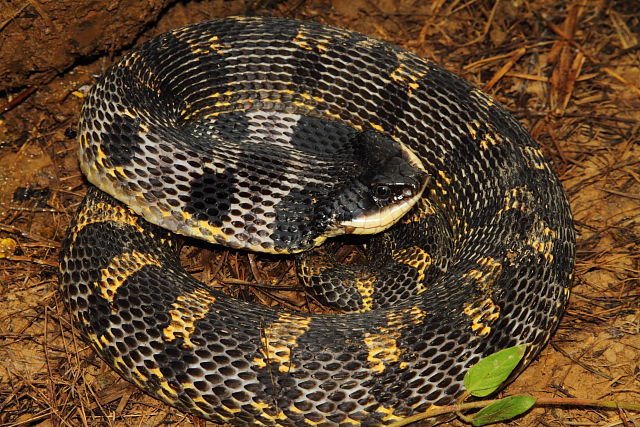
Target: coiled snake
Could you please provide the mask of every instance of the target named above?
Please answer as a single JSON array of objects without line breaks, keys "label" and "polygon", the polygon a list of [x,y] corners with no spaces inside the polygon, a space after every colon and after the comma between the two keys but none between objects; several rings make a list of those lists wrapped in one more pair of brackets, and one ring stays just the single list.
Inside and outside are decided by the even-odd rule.
[{"label": "coiled snake", "polygon": [[[99,80],[83,106],[79,130],[81,168],[96,189],[90,189],[64,241],[60,264],[60,283],[74,319],[99,355],[126,379],[178,409],[212,420],[243,425],[386,424],[437,405],[448,404],[461,394],[465,370],[484,356],[509,346],[529,342],[529,361],[554,331],[567,301],[574,256],[574,237],[568,204],[561,187],[539,149],[522,127],[491,98],[451,73],[387,43],[355,33],[318,24],[271,18],[231,18],[183,27],[155,38],[125,56]],[[365,260],[351,265],[336,264],[331,251],[309,251],[300,256],[300,274],[324,301],[349,313],[323,315],[282,311],[237,300],[199,283],[180,267],[175,233],[196,236],[230,247],[289,254],[316,247],[327,237],[347,233],[370,233],[389,229],[367,240]]]}]

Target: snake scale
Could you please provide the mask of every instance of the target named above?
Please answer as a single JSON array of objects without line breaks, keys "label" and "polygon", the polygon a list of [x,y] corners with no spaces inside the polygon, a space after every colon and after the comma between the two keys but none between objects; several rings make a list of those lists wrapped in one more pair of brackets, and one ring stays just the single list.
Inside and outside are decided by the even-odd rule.
[{"label": "snake scale", "polygon": [[[567,198],[541,151],[521,125],[489,96],[447,71],[395,46],[363,35],[311,22],[255,17],[231,18],[186,26],[154,38],[127,54],[99,80],[84,103],[79,128],[80,164],[93,186],[79,209],[63,243],[59,272],[62,291],[76,323],[97,353],[123,377],[151,395],[179,409],[214,421],[245,425],[386,425],[433,406],[452,403],[463,391],[462,378],[469,367],[488,354],[516,344],[529,343],[525,364],[537,354],[557,325],[568,299],[574,256],[574,236]],[[300,277],[328,304],[347,312],[338,314],[314,314],[285,311],[237,300],[197,281],[179,265],[179,240],[173,232],[232,247],[272,253],[297,253]],[[365,258],[347,265],[336,261],[332,243],[315,250],[327,237],[364,232]]]}]

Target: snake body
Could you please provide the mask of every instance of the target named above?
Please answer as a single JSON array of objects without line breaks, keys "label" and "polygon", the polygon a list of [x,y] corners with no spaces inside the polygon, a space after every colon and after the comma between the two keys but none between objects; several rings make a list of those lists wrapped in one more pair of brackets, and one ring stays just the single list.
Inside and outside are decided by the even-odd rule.
[{"label": "snake body", "polygon": [[[60,284],[76,323],[100,356],[118,373],[148,393],[181,410],[219,422],[241,425],[384,425],[435,406],[449,404],[462,394],[462,378],[469,367],[488,354],[513,345],[529,343],[525,364],[534,357],[556,327],[568,298],[574,255],[574,237],[568,203],[560,185],[538,147],[519,123],[491,98],[453,74],[392,45],[359,34],[318,24],[273,18],[232,18],[182,27],[147,42],[125,56],[100,79],[85,102],[80,123],[80,164],[95,188],[90,189],[67,234],[61,253]],[[280,253],[300,252],[319,245],[326,237],[355,231],[364,216],[368,233],[390,228],[368,240],[366,259],[357,265],[338,265],[327,252],[303,252],[299,270],[305,281],[327,302],[350,312],[345,314],[313,314],[284,311],[236,300],[195,280],[179,265],[177,232],[233,247]],[[389,181],[376,197],[389,198],[389,188],[410,201],[384,221],[370,220],[390,212],[362,194],[362,182]]]}]

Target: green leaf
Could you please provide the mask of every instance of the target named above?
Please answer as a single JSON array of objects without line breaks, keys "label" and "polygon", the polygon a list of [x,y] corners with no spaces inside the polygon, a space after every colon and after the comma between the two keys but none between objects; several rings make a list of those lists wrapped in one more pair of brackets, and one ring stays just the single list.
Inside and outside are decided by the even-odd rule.
[{"label": "green leaf", "polygon": [[469,369],[464,378],[464,384],[468,392],[477,397],[485,397],[493,392],[506,380],[525,354],[527,345],[523,344],[505,349],[490,355],[481,360]]},{"label": "green leaf", "polygon": [[482,426],[507,420],[515,417],[525,412],[532,407],[536,400],[536,398],[528,396],[519,395],[504,398],[482,409],[475,414],[474,415],[471,421],[474,426]]}]

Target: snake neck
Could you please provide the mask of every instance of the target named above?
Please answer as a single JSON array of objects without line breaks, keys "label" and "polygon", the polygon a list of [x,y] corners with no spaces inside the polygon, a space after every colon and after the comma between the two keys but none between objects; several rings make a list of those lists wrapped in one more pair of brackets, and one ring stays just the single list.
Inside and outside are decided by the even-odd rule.
[{"label": "snake neck", "polygon": [[[388,229],[407,213],[419,200],[429,180],[416,156],[406,147],[375,131],[365,131],[357,133],[352,141],[353,161],[354,166],[348,171],[342,171],[343,178],[335,184],[329,184],[320,189],[319,195],[313,197],[313,215],[307,217],[303,213],[303,219],[307,224],[308,236],[301,234],[296,235],[298,228],[291,229],[291,224],[299,221],[304,209],[294,202],[295,197],[286,204],[289,209],[282,209],[276,222],[284,225],[280,228],[295,232],[275,234],[280,241],[286,238],[287,250],[291,252],[299,252],[319,245],[328,237],[346,234],[374,234]],[[323,195],[322,190],[328,190]]]}]

